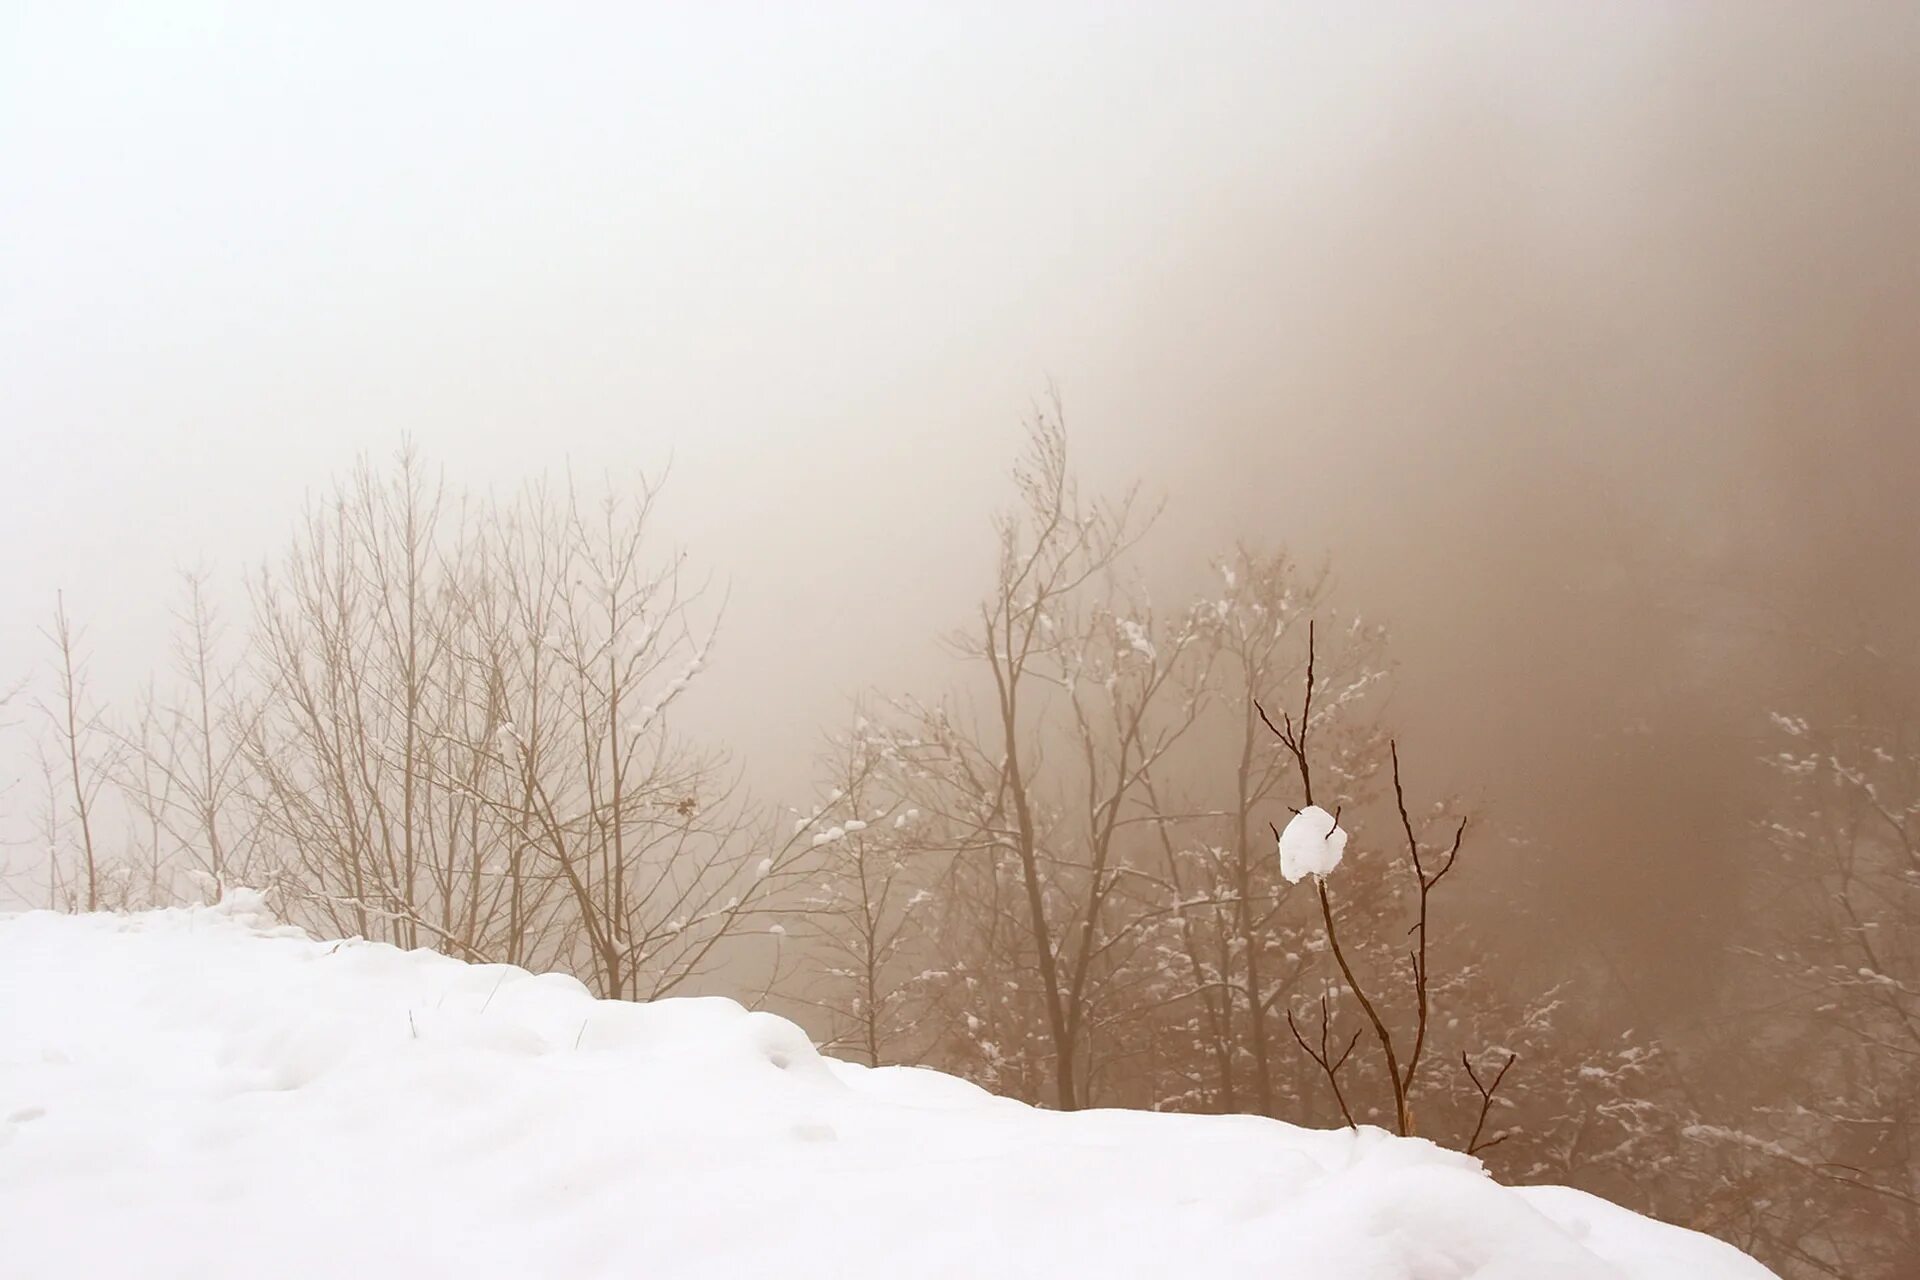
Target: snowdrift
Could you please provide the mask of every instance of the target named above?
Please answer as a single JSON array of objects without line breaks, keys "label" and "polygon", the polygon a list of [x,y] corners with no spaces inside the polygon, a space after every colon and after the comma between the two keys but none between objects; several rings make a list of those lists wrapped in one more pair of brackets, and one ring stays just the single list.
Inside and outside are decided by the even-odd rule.
[{"label": "snowdrift", "polygon": [[779,1277],[1260,1277],[1264,1280],[1580,1280],[1630,1276],[1738,1280],[1771,1274],[1730,1247],[1563,1188],[1502,1188],[1473,1159],[1376,1130],[1316,1132],[1256,1118],[1036,1111],[931,1071],[857,1068],[821,1057],[793,1023],[713,998],[638,1005],[594,1000],[575,980],[360,942],[320,943],[273,924],[250,895],[220,907],[115,917],[34,913],[0,918],[0,1274],[11,1277]]}]

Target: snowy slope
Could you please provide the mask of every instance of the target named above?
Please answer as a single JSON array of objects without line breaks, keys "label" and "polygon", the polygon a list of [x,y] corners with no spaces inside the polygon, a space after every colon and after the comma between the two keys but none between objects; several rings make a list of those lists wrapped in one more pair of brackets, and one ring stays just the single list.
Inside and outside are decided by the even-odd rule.
[{"label": "snowy slope", "polygon": [[222,908],[117,917],[0,917],[0,1274],[9,1277],[779,1277],[1338,1277],[1342,1280],[1582,1280],[1587,1277],[1745,1278],[1770,1274],[1729,1247],[1565,1189],[1513,1190],[1492,1183],[1473,1160],[1375,1130],[1318,1132],[1258,1119],[1035,1111],[931,1071],[861,1069],[821,1058],[792,1023],[720,1000],[598,1003],[574,981],[361,943],[319,944],[268,922],[250,897]]}]

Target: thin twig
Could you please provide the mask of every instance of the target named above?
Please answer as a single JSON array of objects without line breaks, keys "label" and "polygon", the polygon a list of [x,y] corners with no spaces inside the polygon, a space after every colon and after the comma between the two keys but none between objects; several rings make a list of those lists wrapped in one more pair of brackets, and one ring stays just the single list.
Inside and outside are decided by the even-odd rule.
[{"label": "thin twig", "polygon": [[1321,1015],[1320,1045],[1317,1051],[1304,1038],[1296,1024],[1292,1010],[1288,1010],[1286,1015],[1288,1026],[1300,1048],[1319,1066],[1326,1077],[1348,1128],[1352,1129],[1357,1127],[1338,1080],[1338,1074],[1350,1055],[1362,1033],[1357,1029],[1337,1059],[1332,1057],[1329,1045],[1330,1023],[1330,1010],[1327,997],[1323,994],[1320,1001]]},{"label": "thin twig", "polygon": [[1511,1135],[1509,1130],[1483,1143],[1480,1139],[1495,1095],[1508,1071],[1517,1059],[1517,1053],[1510,1052],[1507,1059],[1489,1084],[1483,1085],[1464,1049],[1460,1058],[1469,1078],[1481,1098],[1481,1105],[1476,1125],[1466,1147],[1467,1155],[1475,1155],[1496,1145]]}]

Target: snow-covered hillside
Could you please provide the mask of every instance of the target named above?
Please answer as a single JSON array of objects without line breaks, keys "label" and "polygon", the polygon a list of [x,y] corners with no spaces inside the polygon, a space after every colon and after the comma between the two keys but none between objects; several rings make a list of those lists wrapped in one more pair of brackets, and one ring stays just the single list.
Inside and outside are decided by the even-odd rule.
[{"label": "snow-covered hillside", "polygon": [[792,1023],[713,998],[638,1005],[594,1001],[575,981],[361,943],[319,943],[277,927],[244,895],[224,907],[119,917],[30,914],[0,919],[0,1273],[10,1277],[652,1277],[1259,1277],[1263,1280],[1581,1280],[1586,1277],[1751,1278],[1770,1274],[1729,1247],[1565,1189],[1499,1187],[1469,1158],[1374,1130],[1315,1132],[1255,1118],[1035,1111],[931,1071],[858,1068],[821,1058]]}]

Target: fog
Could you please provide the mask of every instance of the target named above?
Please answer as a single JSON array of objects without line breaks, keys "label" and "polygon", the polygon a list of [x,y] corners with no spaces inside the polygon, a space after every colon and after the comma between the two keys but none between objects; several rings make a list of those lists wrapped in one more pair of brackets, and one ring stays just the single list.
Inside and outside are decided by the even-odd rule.
[{"label": "fog", "polygon": [[[938,684],[950,660],[934,641],[991,581],[991,514],[1032,403],[1059,388],[1080,468],[1103,486],[1137,479],[1167,502],[1150,567],[1171,589],[1239,538],[1330,561],[1344,606],[1391,625],[1398,674],[1391,716],[1408,747],[1524,843],[1516,935],[1640,953],[1686,975],[1734,928],[1721,887],[1751,854],[1756,744],[1769,710],[1911,697],[1920,627],[1917,411],[1920,407],[1920,11],[1906,5],[1500,6],[1389,9],[1084,6],[835,10],[328,6],[324,9],[10,6],[0,20],[1,673],[36,671],[56,589],[86,626],[102,691],[129,692],[159,663],[175,566],[206,562],[229,584],[285,542],[302,501],[364,453],[387,456],[408,436],[460,486],[506,488],[535,473],[620,474],[671,465],[664,526],[728,592],[722,640],[696,710],[768,795],[793,792],[854,693]],[[1687,983],[1662,981],[1663,1017],[1687,1014]]]}]

